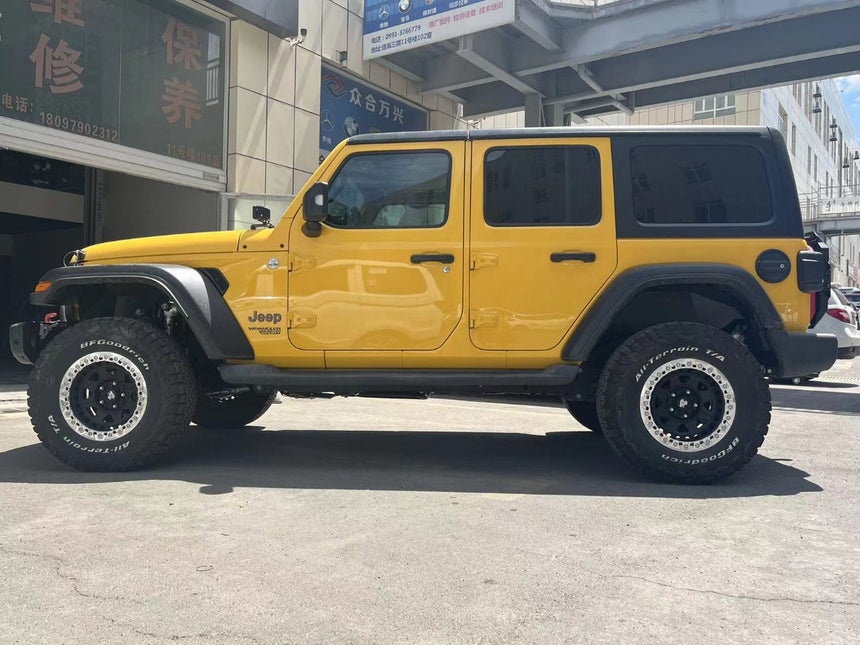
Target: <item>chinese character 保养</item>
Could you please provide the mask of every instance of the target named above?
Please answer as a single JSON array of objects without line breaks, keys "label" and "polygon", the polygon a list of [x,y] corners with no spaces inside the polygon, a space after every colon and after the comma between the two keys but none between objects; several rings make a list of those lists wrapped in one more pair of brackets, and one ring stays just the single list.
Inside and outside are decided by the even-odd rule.
[{"label": "chinese character \u4fdd\u517b", "polygon": [[161,37],[167,48],[167,64],[182,64],[186,70],[201,70],[201,65],[199,58],[202,54],[198,48],[198,31],[192,27],[171,17]]},{"label": "chinese character \u4fdd\u517b", "polygon": [[201,116],[201,107],[198,100],[199,93],[190,82],[182,83],[174,76],[171,80],[164,79],[164,93],[161,98],[165,103],[162,109],[169,123],[176,123],[184,116],[184,128],[191,128],[194,120],[199,120]]},{"label": "chinese character \u4fdd\u517b", "polygon": [[39,0],[30,2],[31,11],[41,13],[52,13],[54,23],[60,24],[64,22],[70,23],[79,26],[84,26],[84,22],[82,18],[82,13],[81,0]]},{"label": "chinese character \u4fdd\u517b", "polygon": [[49,47],[50,37],[41,33],[41,37],[35,49],[29,57],[35,64],[35,85],[38,89],[43,87],[46,80],[51,82],[50,89],[52,93],[68,93],[77,91],[83,87],[80,77],[84,68],[77,64],[81,52],[70,48],[65,40],[61,39],[56,48]]}]

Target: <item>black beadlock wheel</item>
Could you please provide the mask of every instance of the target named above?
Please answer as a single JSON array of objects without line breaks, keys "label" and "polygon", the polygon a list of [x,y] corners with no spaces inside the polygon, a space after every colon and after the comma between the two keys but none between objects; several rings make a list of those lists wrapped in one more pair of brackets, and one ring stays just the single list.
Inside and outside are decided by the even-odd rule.
[{"label": "black beadlock wheel", "polygon": [[573,418],[584,427],[596,433],[602,433],[596,403],[585,401],[572,401],[563,399],[565,406]]},{"label": "black beadlock wheel", "polygon": [[725,477],[741,468],[755,455],[766,435],[770,418],[770,393],[761,367],[744,344],[718,329],[696,323],[669,323],[651,327],[632,336],[619,346],[605,366],[598,385],[597,409],[604,435],[612,448],[619,456],[643,474],[661,480],[682,483],[709,483]]},{"label": "black beadlock wheel", "polygon": [[195,424],[208,429],[219,430],[240,430],[257,419],[265,413],[274,402],[277,392],[273,390],[265,393],[246,392],[221,395],[210,395],[202,393],[198,396],[196,408],[192,419]]},{"label": "black beadlock wheel", "polygon": [[120,318],[99,318],[81,322],[61,332],[49,342],[36,361],[28,388],[29,411],[35,432],[45,447],[62,462],[81,470],[100,471],[127,471],[149,466],[162,459],[189,423],[196,399],[196,385],[189,362],[181,348],[158,328],[141,320]]}]

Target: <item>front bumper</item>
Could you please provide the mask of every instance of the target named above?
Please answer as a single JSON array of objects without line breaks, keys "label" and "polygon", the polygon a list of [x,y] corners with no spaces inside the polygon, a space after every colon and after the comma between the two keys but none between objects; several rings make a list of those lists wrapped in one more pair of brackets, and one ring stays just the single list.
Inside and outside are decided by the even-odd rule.
[{"label": "front bumper", "polygon": [[39,324],[34,322],[22,322],[11,325],[9,329],[9,339],[11,351],[13,355],[19,363],[26,365],[30,365],[34,363],[39,351]]},{"label": "front bumper", "polygon": [[811,333],[794,333],[781,331],[771,334],[770,340],[777,357],[777,364],[769,375],[778,378],[790,378],[822,373],[831,367],[837,359],[838,345],[837,338],[831,334]]}]

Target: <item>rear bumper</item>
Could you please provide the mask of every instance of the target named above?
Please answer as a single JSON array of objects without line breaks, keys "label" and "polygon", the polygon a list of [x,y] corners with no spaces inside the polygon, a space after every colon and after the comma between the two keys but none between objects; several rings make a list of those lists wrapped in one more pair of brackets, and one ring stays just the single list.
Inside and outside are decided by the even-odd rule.
[{"label": "rear bumper", "polygon": [[32,322],[22,322],[11,325],[9,329],[9,339],[11,352],[18,362],[25,365],[33,364],[38,354],[39,328],[39,324]]},{"label": "rear bumper", "polygon": [[778,378],[789,378],[820,373],[830,368],[836,362],[838,347],[837,338],[831,334],[807,333],[793,333],[781,331],[771,334],[771,343],[776,354],[777,364],[769,375]]}]

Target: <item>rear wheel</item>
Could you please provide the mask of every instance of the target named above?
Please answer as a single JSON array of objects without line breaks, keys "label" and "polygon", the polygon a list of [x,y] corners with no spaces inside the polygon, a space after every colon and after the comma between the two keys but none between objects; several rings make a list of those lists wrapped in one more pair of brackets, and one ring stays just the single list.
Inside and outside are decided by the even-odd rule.
[{"label": "rear wheel", "polygon": [[36,362],[28,390],[30,415],[35,431],[45,447],[61,461],[78,469],[96,471],[127,471],[151,465],[162,459],[189,423],[195,402],[196,386],[190,365],[181,348],[158,328],[141,320],[120,318],[102,318],[84,321],[59,333],[46,347]]},{"label": "rear wheel", "polygon": [[598,433],[602,433],[596,403],[594,402],[574,401],[564,400],[564,404],[569,412],[577,422],[588,429]]},{"label": "rear wheel", "polygon": [[261,393],[253,392],[243,392],[232,394],[202,394],[198,397],[193,419],[194,423],[205,428],[220,430],[227,430],[240,429],[254,421],[265,413],[273,403],[277,392],[273,390]]},{"label": "rear wheel", "polygon": [[716,481],[738,470],[755,455],[767,432],[770,415],[770,394],[761,367],[745,345],[718,329],[695,323],[669,323],[654,326],[632,336],[619,346],[605,366],[598,385],[597,408],[604,434],[612,449],[623,459],[644,474],[662,480],[683,483],[706,483]]}]

